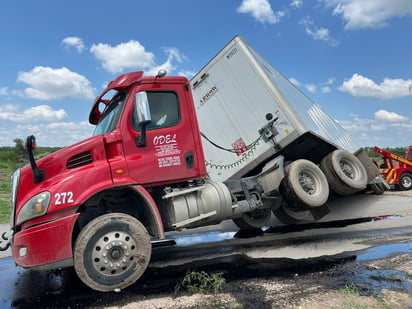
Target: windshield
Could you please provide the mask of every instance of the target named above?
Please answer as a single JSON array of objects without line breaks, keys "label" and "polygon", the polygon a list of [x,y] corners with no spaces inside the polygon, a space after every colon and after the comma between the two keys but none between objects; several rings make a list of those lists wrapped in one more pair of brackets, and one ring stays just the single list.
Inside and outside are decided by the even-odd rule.
[{"label": "windshield", "polygon": [[116,125],[126,100],[126,92],[119,92],[112,98],[107,106],[103,112],[99,122],[96,127],[94,131],[93,136],[113,131]]}]

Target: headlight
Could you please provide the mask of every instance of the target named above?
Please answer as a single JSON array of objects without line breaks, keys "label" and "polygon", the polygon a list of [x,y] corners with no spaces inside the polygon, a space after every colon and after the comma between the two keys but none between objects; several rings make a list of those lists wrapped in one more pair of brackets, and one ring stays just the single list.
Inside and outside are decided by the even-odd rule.
[{"label": "headlight", "polygon": [[38,194],[33,197],[23,206],[18,215],[16,225],[19,225],[24,222],[29,220],[43,215],[47,212],[49,204],[50,198],[50,192],[45,191]]}]

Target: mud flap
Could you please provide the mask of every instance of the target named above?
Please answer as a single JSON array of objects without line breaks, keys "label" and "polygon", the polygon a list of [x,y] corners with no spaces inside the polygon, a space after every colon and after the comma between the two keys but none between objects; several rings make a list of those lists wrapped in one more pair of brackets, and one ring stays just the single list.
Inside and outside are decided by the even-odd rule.
[{"label": "mud flap", "polygon": [[368,178],[368,183],[372,182],[375,178],[381,175],[381,174],[378,168],[374,165],[372,161],[366,153],[361,147],[360,149],[353,154],[360,160],[364,167],[365,167]]},{"label": "mud flap", "polygon": [[313,217],[315,221],[317,221],[319,220],[328,214],[329,214],[330,210],[328,206],[327,205],[323,205],[323,206],[313,208],[309,210]]}]

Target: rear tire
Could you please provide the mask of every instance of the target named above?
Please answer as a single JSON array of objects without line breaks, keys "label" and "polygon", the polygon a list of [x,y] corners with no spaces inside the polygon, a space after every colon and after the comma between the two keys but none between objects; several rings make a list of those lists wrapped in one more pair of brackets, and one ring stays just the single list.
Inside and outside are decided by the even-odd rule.
[{"label": "rear tire", "polygon": [[232,220],[239,228],[244,230],[259,229],[263,227],[270,221],[271,215],[271,210],[266,208],[264,209],[258,209],[251,212],[246,213],[242,214],[240,218],[236,218]]},{"label": "rear tire", "polygon": [[86,285],[95,290],[105,292],[117,290],[125,288],[137,281],[145,271],[149,263],[151,255],[151,244],[150,237],[145,227],[134,217],[121,213],[113,213],[100,216],[88,223],[80,233],[75,243],[74,252],[74,267],[76,272],[79,277]]},{"label": "rear tire", "polygon": [[366,171],[363,165],[355,155],[345,150],[336,150],[331,153],[322,159],[321,164],[321,168],[327,179],[330,187],[336,193],[343,196],[352,194],[363,189],[367,185],[368,179]]},{"label": "rear tire", "polygon": [[408,173],[402,173],[400,177],[398,186],[400,190],[404,191],[412,189],[412,174]]},{"label": "rear tire", "polygon": [[303,159],[299,159],[289,164],[285,169],[285,176],[280,185],[280,191],[289,208],[295,211],[302,211],[307,210],[324,205],[329,197],[329,186],[326,177],[318,166],[310,161]]}]

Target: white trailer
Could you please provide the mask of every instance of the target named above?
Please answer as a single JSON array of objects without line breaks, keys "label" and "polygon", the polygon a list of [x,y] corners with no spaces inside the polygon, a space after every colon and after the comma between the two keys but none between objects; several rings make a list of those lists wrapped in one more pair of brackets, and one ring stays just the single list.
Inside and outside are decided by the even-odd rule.
[{"label": "white trailer", "polygon": [[[282,213],[277,216],[285,217],[283,209],[287,210],[286,218],[291,218],[292,223],[306,216],[309,209],[316,218],[326,214],[325,209],[320,212],[319,204],[329,193],[347,195],[363,190],[369,185],[376,193],[383,193],[387,188],[387,184],[380,176],[379,171],[348,132],[269,63],[240,36],[236,36],[202,69],[190,80],[200,128],[204,139],[203,144],[209,176],[213,180],[228,183],[232,180],[252,176],[258,176],[259,182],[263,183],[266,197],[278,195],[282,188],[281,182],[300,182],[300,189],[296,183],[283,185],[283,197],[288,205],[279,208]],[[298,193],[303,188],[315,201],[296,202],[296,200],[306,199],[308,194]],[[314,170],[313,164],[320,168]],[[325,174],[327,183],[322,179]],[[322,191],[318,186],[325,187]]]}]

